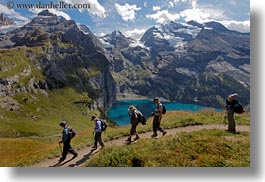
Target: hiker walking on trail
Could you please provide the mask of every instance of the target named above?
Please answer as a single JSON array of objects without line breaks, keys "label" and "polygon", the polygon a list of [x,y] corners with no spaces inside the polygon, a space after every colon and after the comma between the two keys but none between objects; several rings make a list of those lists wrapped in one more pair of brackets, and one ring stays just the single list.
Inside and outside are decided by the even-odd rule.
[{"label": "hiker walking on trail", "polygon": [[102,123],[101,119],[95,116],[92,116],[91,121],[95,121],[95,126],[93,131],[94,135],[94,140],[95,138],[94,145],[92,148],[93,149],[97,149],[97,144],[98,142],[101,146],[102,149],[104,146],[104,144],[102,140],[102,128],[101,121]]},{"label": "hiker walking on trail", "polygon": [[232,94],[231,94],[227,97],[226,101],[226,105],[225,108],[226,108],[228,124],[228,129],[227,131],[229,132],[236,133],[236,126],[234,118],[235,105],[239,103],[238,102],[237,99],[239,95],[236,93]]},{"label": "hiker walking on trail", "polygon": [[160,125],[162,119],[163,109],[163,105],[160,103],[159,98],[155,97],[153,100],[153,102],[154,102],[156,106],[154,112],[151,114],[154,116],[153,121],[153,135],[150,137],[156,137],[157,135],[157,131],[159,130],[164,136],[167,132],[165,130],[164,131]]},{"label": "hiker walking on trail", "polygon": [[63,143],[63,149],[61,159],[60,157],[59,162],[61,162],[65,160],[68,153],[68,152],[72,154],[73,154],[73,155],[72,159],[77,157],[78,155],[78,153],[72,148],[70,142],[71,144],[71,138],[72,138],[68,127],[66,121],[62,121],[58,124],[63,128],[62,135],[62,139],[59,143],[59,144]]},{"label": "hiker walking on trail", "polygon": [[137,110],[135,106],[131,105],[130,107],[129,105],[129,110],[128,114],[130,119],[131,124],[130,135],[128,139],[125,141],[131,142],[131,139],[133,135],[137,135],[136,136],[134,139],[134,141],[139,140],[140,138],[138,134],[137,129],[136,129],[139,122],[140,116],[141,115],[142,115],[140,111],[138,109]]}]

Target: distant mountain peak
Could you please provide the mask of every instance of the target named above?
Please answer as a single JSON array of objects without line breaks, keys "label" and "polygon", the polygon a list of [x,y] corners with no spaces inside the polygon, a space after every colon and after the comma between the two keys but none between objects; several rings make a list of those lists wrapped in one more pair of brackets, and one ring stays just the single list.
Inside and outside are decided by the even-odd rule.
[{"label": "distant mountain peak", "polygon": [[204,27],[209,27],[214,29],[217,30],[224,31],[228,30],[225,26],[220,23],[213,21],[209,22],[208,22],[204,24],[206,26]]},{"label": "distant mountain peak", "polygon": [[48,11],[50,10],[45,10],[41,11],[39,14],[38,12],[38,16],[56,16],[56,15],[50,12]]},{"label": "distant mountain peak", "polygon": [[120,30],[116,30],[111,33],[113,37],[114,36],[119,36],[126,37],[121,33],[123,32],[118,31]]},{"label": "distant mountain peak", "polygon": [[193,20],[189,21],[188,20],[187,24],[195,26],[201,28],[203,28],[203,25]]}]

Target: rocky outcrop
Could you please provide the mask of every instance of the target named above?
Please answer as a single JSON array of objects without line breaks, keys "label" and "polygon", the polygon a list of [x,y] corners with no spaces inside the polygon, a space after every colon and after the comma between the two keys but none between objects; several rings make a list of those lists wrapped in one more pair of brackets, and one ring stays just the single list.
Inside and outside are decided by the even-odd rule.
[{"label": "rocky outcrop", "polygon": [[15,25],[15,24],[14,20],[9,18],[5,17],[3,13],[1,13],[0,16],[0,26],[2,26]]},{"label": "rocky outcrop", "polygon": [[0,108],[10,111],[15,111],[19,109],[20,105],[17,101],[8,96],[6,97],[1,97],[0,100]]},{"label": "rocky outcrop", "polygon": [[[12,96],[20,92],[28,92],[35,93],[36,91],[46,95],[51,91],[55,89],[60,89],[66,87],[71,87],[80,92],[87,92],[92,104],[91,109],[100,108],[105,110],[110,107],[116,98],[116,87],[110,71],[110,64],[108,59],[105,55],[102,45],[98,39],[87,27],[79,26],[72,20],[68,21],[61,17],[56,16],[48,11],[43,11],[29,23],[24,26],[6,34],[2,40],[9,40],[8,44],[4,44],[8,41],[0,41],[2,48],[11,48],[8,50],[19,48],[24,50],[21,59],[27,60],[24,64],[29,64],[29,68],[40,71],[46,79],[37,78],[33,73],[26,73],[29,75],[23,75],[17,74],[10,77],[1,77],[0,92],[2,96]],[[19,91],[15,91],[10,87],[24,87]],[[26,83],[22,82],[24,76],[28,77]]]}]

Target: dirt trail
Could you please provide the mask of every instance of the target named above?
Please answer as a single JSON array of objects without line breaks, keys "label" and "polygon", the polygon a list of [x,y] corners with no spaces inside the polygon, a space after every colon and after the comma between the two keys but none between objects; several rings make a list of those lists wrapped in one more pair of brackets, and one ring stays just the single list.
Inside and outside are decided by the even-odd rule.
[{"label": "dirt trail", "polygon": [[[91,150],[91,146],[83,148],[77,151],[78,153],[78,157],[74,158],[76,159],[71,160],[72,155],[68,153],[66,160],[64,161],[60,164],[58,164],[58,159],[60,158],[47,159],[31,166],[32,167],[84,167],[85,163],[87,162],[95,155],[101,150],[99,149],[95,150]],[[167,134],[165,135],[176,135],[177,133],[184,132],[189,132],[196,131],[204,129],[219,129],[223,130],[227,129],[227,126],[221,125],[198,125],[194,126],[180,127],[171,129],[167,129]],[[105,146],[120,146],[127,145],[125,141],[128,137],[120,137],[120,138],[105,142]],[[152,132],[146,132],[140,134],[141,139],[139,141],[146,139],[150,139],[152,134]],[[246,131],[250,132],[250,126],[242,126],[238,125],[237,128],[238,131]],[[162,137],[161,133],[157,133],[159,134],[157,138],[158,138]]]}]

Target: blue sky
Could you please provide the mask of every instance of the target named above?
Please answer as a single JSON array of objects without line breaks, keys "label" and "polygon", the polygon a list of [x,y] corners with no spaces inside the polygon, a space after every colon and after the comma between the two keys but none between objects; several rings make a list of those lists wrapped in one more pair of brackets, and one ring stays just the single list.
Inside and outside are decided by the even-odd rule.
[{"label": "blue sky", "polygon": [[[64,9],[60,9],[50,8],[49,11],[58,15],[64,16],[67,19],[73,19],[78,23],[86,25],[92,32],[98,35],[109,33],[115,30],[119,30],[128,36],[139,39],[142,34],[150,27],[161,23],[165,23],[169,21],[186,22],[190,20],[194,20],[200,23],[211,21],[216,21],[221,23],[230,29],[236,30],[242,32],[250,32],[250,4],[249,0],[64,0],[64,2],[72,5],[77,4],[89,4],[91,8],[73,9],[68,8]],[[35,15],[43,9],[37,8],[17,8],[18,1],[13,0],[14,3],[11,3],[14,7],[10,9],[7,7],[10,0],[0,0],[0,12],[11,18],[14,18],[17,24],[24,24],[32,19]],[[35,5],[40,3],[42,5],[51,3],[56,4],[60,2],[60,0],[30,0],[20,0],[19,3],[31,3]]]}]

